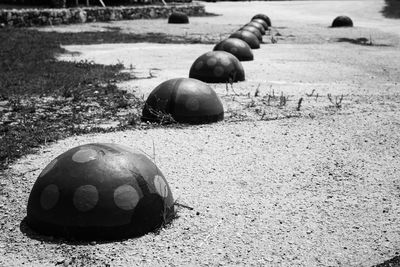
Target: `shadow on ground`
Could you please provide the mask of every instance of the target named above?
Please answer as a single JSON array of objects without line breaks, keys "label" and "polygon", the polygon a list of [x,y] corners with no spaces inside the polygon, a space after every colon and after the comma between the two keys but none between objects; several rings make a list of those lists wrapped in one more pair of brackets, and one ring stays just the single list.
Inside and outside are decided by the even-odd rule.
[{"label": "shadow on ground", "polygon": [[380,264],[373,266],[374,267],[396,267],[400,266],[400,256],[397,256]]},{"label": "shadow on ground", "polygon": [[335,40],[338,42],[345,42],[359,45],[370,46],[380,46],[387,47],[392,45],[382,44],[378,44],[374,43],[371,39],[363,37],[359,38],[339,38]]},{"label": "shadow on ground", "polygon": [[386,4],[381,12],[382,12],[383,15],[388,18],[400,18],[400,0],[385,0],[385,4]]}]

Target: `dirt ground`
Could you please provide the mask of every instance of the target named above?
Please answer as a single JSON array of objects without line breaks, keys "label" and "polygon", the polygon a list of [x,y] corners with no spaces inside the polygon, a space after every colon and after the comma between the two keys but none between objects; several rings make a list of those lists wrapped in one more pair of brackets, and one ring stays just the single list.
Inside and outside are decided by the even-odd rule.
[{"label": "dirt ground", "polygon": [[[0,266],[51,266],[55,265],[94,266],[224,266],[240,265],[267,266],[373,266],[394,257],[400,252],[399,216],[400,212],[400,154],[399,150],[400,134],[400,21],[382,17],[383,1],[315,1],[206,3],[206,10],[222,16],[190,18],[189,25],[168,25],[165,20],[125,21],[42,28],[47,31],[77,31],[110,30],[110,26],[137,33],[161,32],[173,35],[190,35],[217,41],[226,37],[260,11],[269,15],[274,26],[259,50],[253,50],[255,60],[242,63],[246,73],[246,81],[234,84],[232,88],[223,84],[212,85],[222,99],[227,119],[223,122],[207,125],[162,128],[71,137],[45,147],[39,153],[25,157],[13,165],[1,185],[5,196],[1,201]],[[169,182],[175,199],[193,209],[179,209],[179,218],[158,234],[149,234],[140,238],[106,243],[69,243],[62,240],[28,234],[22,222],[30,189],[40,172],[53,158],[72,147],[91,142],[113,142],[140,148],[150,154],[156,151],[155,161]],[[187,77],[191,65],[198,56],[211,50],[213,44],[142,44],[110,44],[64,47],[72,53],[59,55],[59,60],[89,60],[106,64],[122,62],[128,71],[141,78],[119,85],[123,89],[145,96],[166,78]],[[342,14],[348,15],[354,20],[355,28],[337,29],[328,28],[333,19]],[[358,43],[357,38],[367,38],[366,44]],[[280,97],[288,98],[286,104],[280,105]],[[299,98],[303,98],[300,110],[296,110]],[[278,41],[271,44],[272,36]]]}]

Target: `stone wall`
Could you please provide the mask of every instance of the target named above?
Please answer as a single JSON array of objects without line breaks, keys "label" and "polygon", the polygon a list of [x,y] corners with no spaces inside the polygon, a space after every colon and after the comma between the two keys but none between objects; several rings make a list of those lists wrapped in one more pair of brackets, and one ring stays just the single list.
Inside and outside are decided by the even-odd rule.
[{"label": "stone wall", "polygon": [[176,4],[168,4],[167,6],[159,5],[132,6],[120,7],[94,7],[80,8],[58,9],[6,9],[0,10],[0,26],[14,26],[19,27],[34,26],[53,25],[79,23],[94,22],[98,21],[129,20],[147,18],[166,18],[174,11],[184,12],[188,15],[200,15],[205,13],[204,5],[197,2],[192,3]]}]

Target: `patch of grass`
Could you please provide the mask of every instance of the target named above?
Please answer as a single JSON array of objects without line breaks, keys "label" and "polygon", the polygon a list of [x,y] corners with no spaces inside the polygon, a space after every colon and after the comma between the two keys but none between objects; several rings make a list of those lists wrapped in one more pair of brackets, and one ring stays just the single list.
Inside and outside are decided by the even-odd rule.
[{"label": "patch of grass", "polygon": [[400,1],[398,0],[385,0],[385,5],[382,11],[382,13],[385,17],[390,18],[400,18]]},{"label": "patch of grass", "polygon": [[56,54],[65,52],[61,45],[75,44],[126,43],[144,42],[169,43],[187,43],[208,42],[197,38],[169,36],[162,34],[124,34],[115,29],[105,32],[58,33],[52,32],[43,32],[27,29],[5,28],[0,30],[0,147],[0,170],[5,168],[16,159],[26,154],[33,152],[42,145],[73,135],[91,132],[108,132],[143,125],[139,120],[144,101],[127,92],[118,90],[116,86],[116,82],[132,79],[129,74],[120,71],[125,67],[120,64],[106,66],[88,61],[74,62],[64,62],[55,60]]}]

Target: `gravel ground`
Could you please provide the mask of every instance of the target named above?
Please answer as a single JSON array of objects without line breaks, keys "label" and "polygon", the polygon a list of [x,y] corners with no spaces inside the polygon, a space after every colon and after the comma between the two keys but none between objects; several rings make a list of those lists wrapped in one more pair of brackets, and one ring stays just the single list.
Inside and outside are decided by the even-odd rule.
[{"label": "gravel ground", "polygon": [[[193,34],[209,33],[209,38],[218,39],[245,23],[251,15],[265,9],[276,26],[271,34],[281,33],[277,45],[265,44],[255,52],[255,60],[244,64],[248,80],[237,84],[227,92],[225,85],[213,85],[223,101],[228,119],[223,122],[209,125],[172,127],[72,137],[45,147],[38,153],[19,160],[4,176],[1,182],[1,211],[0,266],[32,265],[115,266],[223,266],[242,265],[265,266],[371,266],[396,256],[400,250],[399,217],[400,213],[399,180],[400,157],[399,48],[398,21],[385,19],[379,14],[383,1],[293,1],[289,2],[246,2],[248,9],[238,12],[241,3],[207,3],[207,12],[224,13],[224,17],[192,18]],[[22,221],[30,190],[41,169],[55,157],[69,148],[91,142],[113,142],[138,147],[152,155],[154,143],[156,163],[166,176],[176,200],[194,209],[181,208],[173,224],[158,234],[149,234],[140,238],[106,243],[69,243],[63,240],[38,236],[28,230]],[[155,52],[139,56],[149,44],[65,47],[83,54],[61,59],[88,59],[100,63],[113,63],[123,59],[128,72],[130,63],[137,65],[136,74],[144,75],[154,68],[155,78],[133,81],[119,86],[145,95],[162,81],[173,75],[184,76],[197,56],[210,50],[211,45],[168,45],[168,50],[157,44],[151,44]],[[328,29],[327,25],[341,8],[348,11],[357,26],[353,29]],[[280,107],[263,103],[264,98],[273,93],[290,97],[288,104]],[[358,38],[371,36],[375,47],[336,41],[339,38]],[[139,27],[139,22],[116,22],[111,24],[127,31],[154,31]],[[345,94],[340,108],[334,106],[326,96],[329,92],[333,97]],[[164,20],[155,20],[156,29],[163,31],[167,28]],[[294,111],[299,97],[305,98],[300,111]],[[178,26],[168,34],[186,34]],[[257,98],[254,93],[259,84],[261,92]],[[51,28],[65,31],[74,27]],[[89,27],[103,29],[101,23]],[[260,109],[268,113],[263,118]]]}]

